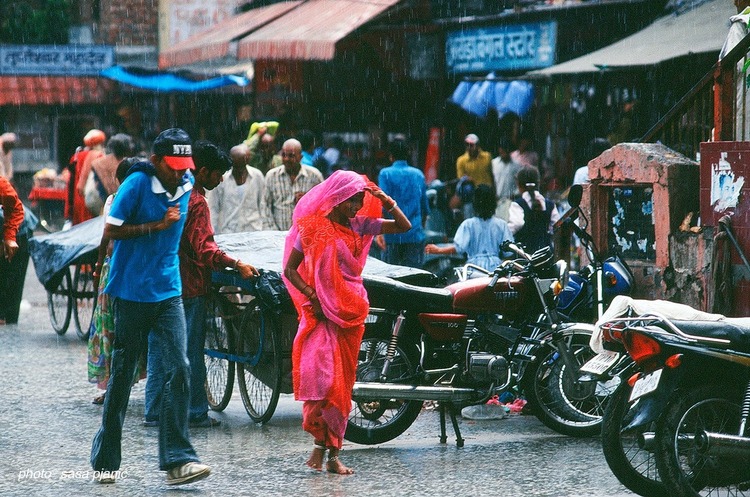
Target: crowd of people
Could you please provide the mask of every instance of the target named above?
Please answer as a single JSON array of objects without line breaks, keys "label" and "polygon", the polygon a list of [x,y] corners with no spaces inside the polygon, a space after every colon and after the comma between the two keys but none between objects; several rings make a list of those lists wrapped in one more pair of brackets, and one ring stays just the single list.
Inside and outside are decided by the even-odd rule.
[{"label": "crowd of people", "polygon": [[[246,140],[225,151],[212,142],[194,140],[181,128],[171,128],[156,136],[150,157],[137,156],[133,139],[121,133],[108,137],[96,128],[85,135],[84,144],[71,159],[71,216],[75,225],[100,214],[106,221],[93,274],[98,297],[88,347],[88,379],[102,390],[93,401],[103,405],[102,422],[91,447],[91,463],[103,483],[113,483],[120,467],[122,425],[133,383],[146,378],[144,426],[159,427],[159,468],[167,473],[166,484],[184,484],[207,477],[212,469],[201,462],[190,442],[189,428],[213,427],[221,423],[208,415],[203,352],[206,330],[206,299],[214,269],[233,268],[246,280],[260,275],[251,262],[234,259],[219,248],[213,234],[268,230],[287,231],[282,275],[300,318],[293,349],[292,374],[295,398],[303,402],[303,428],[313,436],[313,448],[306,465],[342,475],[354,472],[338,459],[350,407],[359,346],[369,306],[361,275],[368,254],[377,254],[390,264],[422,267],[424,254],[465,253],[469,262],[490,271],[500,263],[502,241],[515,240],[532,250],[551,244],[550,229],[559,216],[553,203],[539,192],[540,171],[528,162],[534,155],[501,140],[495,157],[482,149],[476,133],[465,136],[466,152],[456,160],[456,175],[462,185],[457,210],[464,216],[450,244],[426,243],[424,228],[430,212],[424,173],[409,163],[410,151],[407,141],[399,137],[388,146],[390,165],[380,170],[375,181],[349,169],[334,139],[325,150],[315,146],[311,134],[304,132],[275,146],[276,122],[255,124]],[[13,274],[6,266],[18,259],[24,220],[24,208],[7,178],[0,175],[0,197],[4,217],[3,244],[0,248],[0,277]],[[6,307],[8,288],[0,284],[0,320],[14,323],[19,315]],[[5,172],[12,171],[8,155],[15,137],[8,137],[0,162]]]}]

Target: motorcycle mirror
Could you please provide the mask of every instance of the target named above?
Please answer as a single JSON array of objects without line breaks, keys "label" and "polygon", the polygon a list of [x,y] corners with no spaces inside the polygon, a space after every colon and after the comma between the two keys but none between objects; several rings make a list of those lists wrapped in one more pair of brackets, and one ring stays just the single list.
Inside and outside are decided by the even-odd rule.
[{"label": "motorcycle mirror", "polygon": [[568,195],[568,203],[574,208],[579,207],[582,197],[583,192],[583,188],[581,184],[571,185]]}]

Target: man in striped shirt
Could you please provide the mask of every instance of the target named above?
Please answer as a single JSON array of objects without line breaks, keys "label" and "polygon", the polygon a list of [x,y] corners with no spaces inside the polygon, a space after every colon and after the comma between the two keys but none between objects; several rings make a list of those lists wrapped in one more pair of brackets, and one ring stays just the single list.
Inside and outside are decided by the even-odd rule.
[{"label": "man in striped shirt", "polygon": [[275,230],[286,231],[291,227],[293,210],[298,200],[314,186],[323,181],[323,176],[315,167],[301,165],[302,151],[300,142],[295,139],[288,139],[283,145],[281,154],[283,165],[269,170],[266,176],[266,189],[264,197],[263,214],[263,225],[265,230]]}]

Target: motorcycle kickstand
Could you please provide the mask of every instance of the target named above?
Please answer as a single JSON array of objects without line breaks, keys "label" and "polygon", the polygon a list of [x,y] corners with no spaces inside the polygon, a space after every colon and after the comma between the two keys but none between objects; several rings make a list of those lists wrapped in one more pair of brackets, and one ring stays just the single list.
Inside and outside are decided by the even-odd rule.
[{"label": "motorcycle kickstand", "polygon": [[438,407],[440,416],[440,443],[444,445],[447,441],[446,426],[446,420],[445,411],[448,410],[450,415],[454,431],[456,435],[456,444],[459,448],[464,446],[464,440],[461,436],[460,429],[457,420],[455,411],[452,404],[447,405],[441,402],[440,402]]}]

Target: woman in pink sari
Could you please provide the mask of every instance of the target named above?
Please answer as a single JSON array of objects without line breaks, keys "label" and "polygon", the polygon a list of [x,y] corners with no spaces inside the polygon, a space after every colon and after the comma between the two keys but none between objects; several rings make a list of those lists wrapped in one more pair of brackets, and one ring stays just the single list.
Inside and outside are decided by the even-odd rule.
[{"label": "woman in pink sari", "polygon": [[[333,173],[329,178],[306,193],[295,207],[292,226],[286,239],[284,257],[284,280],[296,307],[300,321],[292,352],[292,373],[295,398],[303,401],[303,429],[314,436],[314,447],[306,465],[322,471],[325,453],[329,451],[326,469],[330,472],[349,475],[354,471],[343,465],[338,458],[351,406],[351,395],[356,373],[358,351],[364,330],[364,322],[369,310],[369,304],[361,275],[373,237],[382,233],[398,233],[407,231],[412,226],[396,203],[375,185],[356,173],[342,170]],[[383,209],[391,213],[394,219],[385,220],[379,217]]]}]

